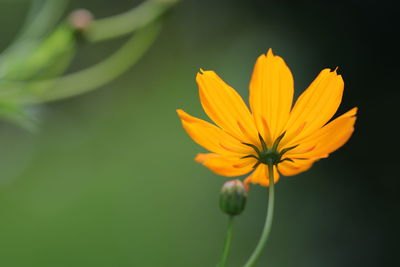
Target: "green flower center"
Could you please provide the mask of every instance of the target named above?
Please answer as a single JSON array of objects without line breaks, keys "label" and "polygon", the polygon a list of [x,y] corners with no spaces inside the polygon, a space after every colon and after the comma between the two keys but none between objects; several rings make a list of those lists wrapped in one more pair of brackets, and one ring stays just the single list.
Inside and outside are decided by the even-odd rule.
[{"label": "green flower center", "polygon": [[258,159],[260,163],[267,164],[267,165],[270,164],[275,165],[279,163],[281,159],[281,155],[276,151],[272,150],[268,150],[266,151],[260,151],[260,153],[258,155]]},{"label": "green flower center", "polygon": [[284,158],[283,155],[287,152],[295,148],[298,145],[282,149],[278,152],[278,147],[280,142],[284,137],[286,132],[285,132],[277,138],[274,142],[271,148],[268,148],[262,136],[258,134],[262,148],[260,149],[255,145],[247,143],[241,143],[243,144],[252,148],[253,148],[257,155],[251,154],[245,156],[241,158],[249,158],[251,157],[257,159],[257,163],[252,167],[255,168],[260,164],[272,165],[276,165],[284,161],[289,161],[293,162],[293,160],[289,158]]}]

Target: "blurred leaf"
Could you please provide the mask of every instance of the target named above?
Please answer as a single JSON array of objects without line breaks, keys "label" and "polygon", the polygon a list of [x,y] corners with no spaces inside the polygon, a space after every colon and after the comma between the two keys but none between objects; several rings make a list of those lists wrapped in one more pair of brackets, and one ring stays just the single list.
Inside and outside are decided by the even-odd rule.
[{"label": "blurred leaf", "polygon": [[76,48],[74,33],[73,29],[67,25],[62,24],[49,36],[39,44],[29,43],[17,53],[7,58],[2,67],[3,69],[2,79],[9,80],[15,80],[19,81],[28,80],[34,80],[55,77],[65,71],[75,54]]}]

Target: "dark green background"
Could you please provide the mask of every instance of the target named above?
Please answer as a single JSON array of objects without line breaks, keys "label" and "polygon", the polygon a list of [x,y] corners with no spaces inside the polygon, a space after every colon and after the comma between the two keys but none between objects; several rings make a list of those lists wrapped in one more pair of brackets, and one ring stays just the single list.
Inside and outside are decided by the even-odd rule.
[{"label": "dark green background", "polygon": [[[323,67],[338,67],[345,80],[345,93],[340,113],[358,105],[360,110],[354,135],[348,144],[325,160],[321,160],[309,171],[294,177],[282,178],[276,188],[276,214],[270,240],[258,266],[301,267],[398,266],[399,185],[397,156],[395,152],[398,118],[398,47],[393,38],[398,34],[397,13],[389,1],[227,1],[210,1],[183,1],[165,17],[163,31],[149,52],[128,72],[111,83],[89,94],[33,108],[42,121],[40,133],[32,134],[7,123],[0,123],[0,266],[10,267],[131,266],[214,266],[220,254],[227,219],[218,209],[218,190],[225,180],[193,161],[195,154],[204,150],[192,142],[181,127],[174,109],[183,108],[191,114],[205,118],[198,99],[195,75],[199,68],[212,69],[247,98],[249,81],[255,59],[269,48],[284,58],[294,74],[296,95],[302,92]],[[267,200],[267,188],[252,186],[246,210],[236,221],[232,251],[228,266],[242,266],[256,244],[264,222]],[[5,48],[18,31],[28,8],[28,0],[0,0],[0,48]],[[119,47],[123,39],[95,45],[83,45],[70,71],[95,63]],[[98,18],[125,11],[137,2],[124,0],[106,1],[76,1],[71,2],[69,10],[78,7],[89,8]]]}]

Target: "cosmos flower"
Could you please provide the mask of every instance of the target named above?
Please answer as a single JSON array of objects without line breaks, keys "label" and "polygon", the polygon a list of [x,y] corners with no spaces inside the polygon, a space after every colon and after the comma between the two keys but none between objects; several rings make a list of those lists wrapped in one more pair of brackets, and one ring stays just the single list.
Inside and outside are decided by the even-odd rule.
[{"label": "cosmos flower", "polygon": [[279,179],[279,175],[290,176],[300,173],[309,169],[315,161],[326,157],[346,143],[354,131],[357,107],[331,121],[341,102],[344,88],[342,76],[337,74],[336,70],[324,69],[301,95],[293,106],[294,83],[292,74],[282,58],[274,55],[271,48],[267,54],[263,54],[257,59],[251,79],[249,99],[250,110],[237,92],[227,84],[213,71],[200,70],[196,78],[199,89],[200,101],[205,112],[216,125],[191,116],[179,108],[177,112],[182,122],[183,127],[193,140],[212,153],[201,153],[196,156],[195,160],[219,175],[228,177],[239,176],[252,172],[245,180],[246,185],[250,182],[264,186],[269,186],[268,165],[273,165],[275,183]]}]

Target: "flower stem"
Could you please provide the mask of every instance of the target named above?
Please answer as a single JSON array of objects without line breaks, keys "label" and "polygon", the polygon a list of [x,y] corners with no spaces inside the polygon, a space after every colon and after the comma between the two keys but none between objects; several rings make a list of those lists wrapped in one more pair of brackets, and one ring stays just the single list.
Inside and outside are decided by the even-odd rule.
[{"label": "flower stem", "polygon": [[229,218],[226,236],[225,239],[224,247],[223,252],[221,256],[221,258],[217,266],[220,267],[224,267],[227,261],[228,256],[230,248],[232,237],[233,230],[233,226],[234,216],[229,216]]},{"label": "flower stem", "polygon": [[255,265],[262,253],[264,249],[270,233],[273,219],[274,205],[274,175],[273,164],[268,164],[269,181],[269,193],[268,208],[267,215],[263,231],[259,241],[255,249],[245,265],[243,266],[247,267],[251,267]]},{"label": "flower stem", "polygon": [[[30,89],[32,94],[36,95],[36,98],[27,99],[25,102],[30,104],[53,101],[81,94],[95,89],[109,82],[127,70],[132,65],[137,62],[155,40],[161,28],[161,23],[158,20],[142,28],[132,37],[118,50],[106,59],[99,63],[89,68],[54,79],[45,80],[32,83]],[[57,90],[52,90],[54,88]]]},{"label": "flower stem", "polygon": [[178,0],[147,0],[138,6],[124,13],[101,19],[95,20],[85,34],[87,38],[90,42],[97,42],[111,39],[128,34],[149,24],[163,14],[170,7],[178,2]]}]

